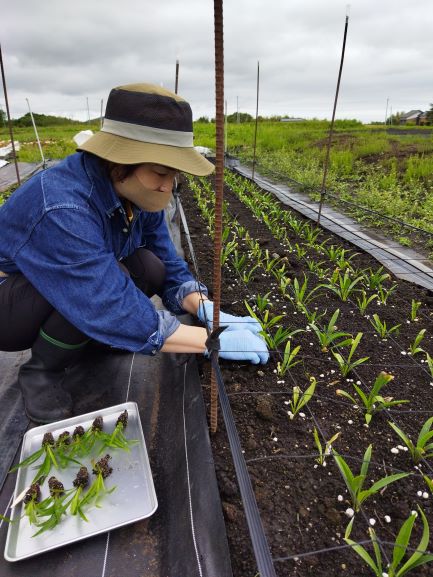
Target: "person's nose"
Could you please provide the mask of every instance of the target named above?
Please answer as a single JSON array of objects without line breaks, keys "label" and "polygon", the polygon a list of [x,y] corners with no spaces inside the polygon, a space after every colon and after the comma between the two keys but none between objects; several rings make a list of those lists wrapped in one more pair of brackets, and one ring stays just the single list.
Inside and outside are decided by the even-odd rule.
[{"label": "person's nose", "polygon": [[171,192],[173,188],[173,186],[174,176],[169,174],[167,174],[167,175],[163,177],[160,185],[159,190],[162,192]]}]

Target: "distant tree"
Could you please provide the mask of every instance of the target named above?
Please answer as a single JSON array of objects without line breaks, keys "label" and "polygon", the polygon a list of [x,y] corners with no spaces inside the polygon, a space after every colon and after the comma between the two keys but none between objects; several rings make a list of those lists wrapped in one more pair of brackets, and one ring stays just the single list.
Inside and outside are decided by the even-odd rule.
[{"label": "distant tree", "polygon": [[[33,114],[36,126],[68,125],[77,122],[68,118],[34,113]],[[13,119],[13,125],[19,127],[28,127],[32,126],[32,122],[30,113],[28,113],[23,116],[17,119]]]},{"label": "distant tree", "polygon": [[5,126],[6,124],[6,114],[0,107],[0,124],[1,126]]},{"label": "distant tree", "polygon": [[430,125],[433,124],[433,103],[430,104],[430,109],[427,113],[427,118]]},{"label": "distant tree", "polygon": [[227,122],[230,123],[237,123],[238,121],[238,115],[239,117],[239,122],[242,123],[246,122],[250,122],[255,119],[250,114],[242,112],[237,113],[236,111],[235,113],[228,115],[227,116]]},{"label": "distant tree", "polygon": [[209,123],[210,121],[208,117],[207,116],[203,116],[199,118],[198,118],[196,122],[203,123]]},{"label": "distant tree", "polygon": [[405,112],[403,111],[397,111],[397,112],[388,117],[387,124],[395,125],[399,125],[400,123],[400,119]]}]

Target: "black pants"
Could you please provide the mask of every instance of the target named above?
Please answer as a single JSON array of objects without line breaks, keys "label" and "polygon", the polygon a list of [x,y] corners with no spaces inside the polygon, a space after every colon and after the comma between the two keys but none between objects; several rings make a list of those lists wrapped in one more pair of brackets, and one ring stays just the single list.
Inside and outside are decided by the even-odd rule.
[{"label": "black pants", "polygon": [[[44,327],[44,332],[53,338],[62,342],[73,345],[82,343],[89,338],[56,311],[22,274],[15,274],[7,277],[5,281],[0,284],[0,351],[18,351],[30,348],[38,336],[40,329]],[[140,248],[118,264],[134,282],[139,289],[149,297],[161,293],[165,280],[165,266],[155,255],[146,249]]]}]

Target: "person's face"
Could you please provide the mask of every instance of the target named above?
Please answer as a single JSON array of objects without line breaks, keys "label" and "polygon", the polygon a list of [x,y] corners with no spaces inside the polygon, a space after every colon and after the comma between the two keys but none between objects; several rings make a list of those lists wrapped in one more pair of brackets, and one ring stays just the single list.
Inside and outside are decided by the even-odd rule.
[{"label": "person's face", "polygon": [[173,186],[174,179],[177,173],[177,170],[161,165],[148,163],[144,163],[136,168],[134,172],[121,181],[115,181],[113,184],[118,195],[129,200],[133,203],[146,211],[155,212],[164,209],[169,203]]}]

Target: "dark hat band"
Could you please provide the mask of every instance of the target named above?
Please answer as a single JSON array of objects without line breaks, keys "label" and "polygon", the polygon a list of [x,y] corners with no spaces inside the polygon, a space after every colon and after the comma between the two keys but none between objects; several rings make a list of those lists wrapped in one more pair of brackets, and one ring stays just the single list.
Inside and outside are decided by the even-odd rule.
[{"label": "dark hat band", "polygon": [[105,114],[106,119],[165,130],[188,132],[193,132],[192,113],[189,103],[183,100],[177,100],[172,97],[152,92],[142,92],[127,90],[120,88],[116,88],[110,91]]}]

